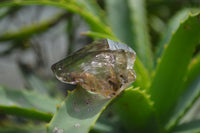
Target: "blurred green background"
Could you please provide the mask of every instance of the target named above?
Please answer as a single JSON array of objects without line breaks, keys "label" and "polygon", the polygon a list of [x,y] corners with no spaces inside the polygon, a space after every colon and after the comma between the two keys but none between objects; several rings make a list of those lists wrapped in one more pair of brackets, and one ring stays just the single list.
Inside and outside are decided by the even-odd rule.
[{"label": "blurred green background", "polygon": [[[140,24],[142,33],[143,34],[149,33],[146,40],[150,40],[149,45],[150,51],[142,51],[133,43],[143,43],[143,39],[135,37],[136,35],[130,29],[134,28],[130,21],[130,14],[131,10],[128,4],[127,0],[98,0],[96,1],[98,5],[97,10],[95,10],[89,6],[86,9],[99,17],[102,23],[112,28],[110,33],[106,26],[105,29],[97,28],[95,29],[96,24],[92,24],[88,16],[80,13],[79,11],[69,11],[58,7],[45,5],[46,4],[38,5],[17,4],[17,0],[12,6],[3,5],[4,2],[12,2],[12,0],[4,0],[0,2],[0,86],[5,86],[12,89],[20,91],[22,88],[26,90],[34,92],[57,99],[58,100],[48,103],[56,106],[67,94],[66,88],[71,91],[75,86],[62,83],[57,80],[50,69],[51,65],[84,46],[90,43],[95,39],[109,37],[112,39],[116,39],[127,44],[137,51],[138,56],[146,69],[148,70],[150,77],[153,77],[157,63],[161,56],[161,54],[158,47],[164,42],[161,41],[164,36],[168,39],[165,34],[169,32],[171,34],[169,23],[173,20],[178,20],[172,22],[180,23],[179,18],[174,15],[188,9],[200,9],[200,0],[146,0],[144,4],[145,12],[141,9],[136,10],[139,19],[144,14],[146,15],[145,18],[141,18],[144,22]],[[17,132],[18,128],[21,127],[18,132],[30,132],[33,128],[37,132],[45,132],[44,122],[37,121],[11,115],[13,113],[4,114],[0,114],[0,127],[7,127],[0,129],[0,132]],[[113,114],[113,110],[111,106],[108,106],[100,119],[101,123],[96,127],[90,132],[106,132],[113,131],[126,132],[123,126],[120,126],[115,130],[109,128],[116,127],[119,123],[119,119]],[[193,119],[200,119],[200,99],[196,96],[195,103],[187,114],[181,121],[183,123]],[[148,81],[142,77],[142,73],[137,73],[141,81],[135,82],[134,87],[149,88],[150,81]],[[193,57],[199,55],[200,47],[199,42],[194,52]],[[108,34],[95,34],[98,33],[102,33],[108,31]],[[112,118],[111,123],[109,123],[108,118]],[[85,1],[77,0],[77,3]],[[186,26],[185,29],[189,29],[191,28]],[[49,117],[44,121],[49,121]],[[94,33],[87,32],[89,31],[94,31]],[[45,109],[41,107],[43,112]],[[143,23],[146,25],[143,27]],[[37,125],[43,125],[41,127]],[[103,131],[100,129],[106,129]]]}]

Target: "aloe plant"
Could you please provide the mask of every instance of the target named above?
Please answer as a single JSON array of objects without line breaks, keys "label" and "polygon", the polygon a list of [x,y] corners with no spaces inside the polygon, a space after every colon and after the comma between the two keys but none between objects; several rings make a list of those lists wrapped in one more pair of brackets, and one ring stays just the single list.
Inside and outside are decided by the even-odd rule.
[{"label": "aloe plant", "polygon": [[[13,106],[9,107],[9,102],[16,98],[15,93],[7,98],[2,92],[0,96],[0,111],[5,109],[4,114],[20,115],[29,118],[33,118],[30,114],[34,112],[34,118],[50,122],[46,125],[48,133],[69,132],[73,133],[100,132],[156,132],[160,133],[167,132],[200,132],[200,118],[192,119],[189,121],[184,121],[184,118],[198,100],[200,96],[200,54],[198,48],[200,40],[200,10],[196,8],[184,8],[174,15],[170,20],[166,27],[163,27],[164,31],[158,40],[156,45],[151,41],[149,31],[153,28],[148,25],[150,23],[148,18],[151,14],[145,6],[152,1],[136,0],[107,0],[104,2],[106,9],[102,9],[96,1],[92,0],[61,0],[57,1],[49,0],[12,0],[0,2],[0,7],[7,7],[31,5],[46,5],[58,7],[79,15],[85,20],[92,31],[87,31],[81,34],[95,39],[102,38],[108,38],[112,40],[125,43],[135,50],[137,56],[134,68],[136,72],[137,76],[136,80],[129,88],[124,90],[121,94],[110,99],[106,99],[96,94],[90,93],[79,86],[74,91],[70,92],[63,102],[58,104],[56,112],[52,111],[52,108],[56,109],[56,100],[49,98],[44,101],[45,108],[40,108],[42,103],[37,104],[33,108],[29,102],[25,105]],[[33,36],[32,32],[37,33],[46,29],[41,27],[41,30],[29,28],[30,29],[22,29],[19,33],[7,34],[0,36],[0,41],[4,41],[9,38],[9,40],[16,40],[16,38],[22,38],[27,31],[28,37]],[[104,110],[109,112],[110,107],[114,118],[106,117],[101,115]],[[111,123],[106,126],[107,123],[101,119],[106,119],[106,121]],[[155,22],[161,22],[158,16]],[[48,114],[48,110],[52,112],[52,116]],[[115,130],[116,126],[121,128],[117,131]],[[19,110],[26,112],[25,114],[19,112]],[[25,93],[22,91],[16,93]]]}]

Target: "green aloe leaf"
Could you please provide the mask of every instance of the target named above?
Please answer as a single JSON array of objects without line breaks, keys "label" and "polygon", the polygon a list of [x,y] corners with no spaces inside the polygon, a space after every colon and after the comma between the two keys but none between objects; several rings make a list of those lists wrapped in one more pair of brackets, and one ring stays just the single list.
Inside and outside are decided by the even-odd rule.
[{"label": "green aloe leaf", "polygon": [[177,126],[177,128],[176,126],[172,132],[173,133],[199,133],[200,131],[200,120],[195,120],[193,121],[192,121],[185,123],[182,124]]},{"label": "green aloe leaf", "polygon": [[200,96],[200,75],[186,90],[180,98],[177,104],[177,105],[174,110],[173,113],[170,118],[169,122],[167,123],[165,128],[168,130],[170,130],[175,126],[191,107]]},{"label": "green aloe leaf", "polygon": [[16,7],[10,8],[4,7],[6,8],[1,8],[0,11],[1,12],[0,15],[0,20],[7,16],[9,16],[15,14],[17,11],[18,13],[18,10],[22,7]]},{"label": "green aloe leaf", "polygon": [[185,81],[182,86],[182,90],[184,91],[184,89],[188,87],[198,76],[199,74],[200,76],[200,68],[199,70],[200,66],[200,54],[198,54],[198,55],[194,57],[189,65],[187,72],[187,74],[185,78]]},{"label": "green aloe leaf", "polygon": [[57,109],[57,111],[51,121],[47,126],[47,132],[49,133],[63,131],[63,132],[76,133],[87,133],[95,123],[98,118],[102,112],[106,107],[108,104],[112,99],[106,99],[103,97],[93,93],[91,93],[87,91],[79,86],[72,92],[70,93],[69,94],[65,100]]},{"label": "green aloe leaf", "polygon": [[150,73],[153,67],[153,61],[151,47],[150,39],[148,31],[146,14],[145,5],[145,0],[128,0],[128,5],[130,12],[130,16],[132,23],[132,27],[131,27],[134,34],[135,43],[134,41],[135,48],[137,55],[141,60],[142,62]]},{"label": "green aloe leaf", "polygon": [[40,23],[41,24],[34,25],[34,24],[27,27],[23,28],[16,32],[8,32],[8,31],[4,33],[4,34],[0,36],[0,41],[19,40],[24,40],[25,38],[29,38],[34,35],[40,33],[44,32],[49,29],[49,27],[53,26],[58,23],[61,19],[64,19],[62,18],[68,14],[64,13],[59,13],[59,14],[45,21]]},{"label": "green aloe leaf", "polygon": [[35,0],[19,0],[21,1],[15,0],[11,0],[9,1],[1,2],[0,7],[18,6],[27,5],[48,5],[57,7],[65,9],[71,12],[76,13],[83,17],[87,22],[93,31],[103,33],[110,35],[112,34],[112,33],[109,27],[108,27],[102,22],[101,22],[100,18],[91,12],[86,9],[88,8],[86,8],[77,2],[69,0],[64,1],[62,0],[58,1],[48,0],[43,1]]},{"label": "green aloe leaf", "polygon": [[101,22],[103,23],[107,23],[106,20],[105,13],[100,7],[97,2],[97,0],[76,0],[78,4],[79,2],[80,6],[84,6],[85,9],[91,12],[96,16],[99,18],[100,18]]},{"label": "green aloe leaf", "polygon": [[115,131],[113,131],[113,126],[112,125],[108,125],[105,121],[104,123],[96,122],[94,126],[90,131],[90,133],[113,133],[111,132],[119,133]]},{"label": "green aloe leaf", "polygon": [[160,118],[163,123],[163,119],[166,119],[167,115],[169,111],[177,101],[181,93],[181,87],[179,87],[183,84],[184,80],[184,76],[186,75],[188,66],[192,57],[193,53],[194,50],[198,43],[200,35],[200,28],[199,13],[195,13],[197,14],[190,14],[186,19],[182,21],[178,28],[173,34],[169,43],[165,49],[157,68],[151,85],[148,91],[151,96],[151,99],[155,102],[155,106],[157,114]]},{"label": "green aloe leaf", "polygon": [[0,127],[0,132],[3,133],[45,133],[45,126],[44,124],[38,125],[36,125],[38,126],[29,124],[25,125],[14,125],[14,126],[10,124],[11,125],[5,126]]},{"label": "green aloe leaf", "polygon": [[86,36],[88,36],[94,38],[95,40],[98,39],[106,39],[104,38],[110,39],[116,41],[120,42],[119,41],[115,36],[113,36],[102,33],[89,31],[88,32],[84,32],[80,34]]},{"label": "green aloe leaf", "polygon": [[31,92],[23,90],[15,90],[9,89],[5,87],[0,87],[0,113],[6,114],[10,114],[35,119],[46,121],[48,121],[52,118],[52,114],[55,113],[56,109],[56,105],[60,103],[58,100],[54,99]]},{"label": "green aloe leaf", "polygon": [[114,105],[115,111],[120,118],[120,122],[131,132],[143,132],[152,131],[152,132],[157,130],[157,122],[154,114],[153,103],[150,99],[150,96],[145,93],[145,91],[142,91],[138,88],[132,89],[134,88],[130,88],[128,89],[127,89],[115,100]]},{"label": "green aloe leaf", "polygon": [[107,15],[109,23],[115,34],[119,39],[120,40],[128,45],[133,48],[135,48],[134,45],[134,38],[131,26],[130,12],[128,6],[128,4],[126,0],[106,0],[106,5]]},{"label": "green aloe leaf", "polygon": [[181,97],[180,97],[176,107],[175,108],[170,118],[165,127],[167,130],[171,130],[180,120],[184,119],[185,114],[187,114],[187,112],[191,110],[191,107],[194,107],[194,104],[199,96],[200,96],[200,76],[199,78],[200,72],[200,54],[199,54],[193,58],[189,65],[186,76],[185,77],[184,84],[183,82],[182,88],[181,86],[183,92],[184,92]]},{"label": "green aloe leaf", "polygon": [[27,68],[28,67],[22,64],[19,64],[19,67],[21,72],[23,76],[26,81],[26,84],[27,88],[32,90],[38,93],[43,95],[47,95],[49,92],[49,90],[42,80]]},{"label": "green aloe leaf", "polygon": [[148,89],[151,81],[150,76],[147,69],[146,69],[138,57],[136,57],[135,65],[134,66],[134,70],[136,71],[137,77],[136,81],[133,83],[133,86],[138,87],[140,87],[141,91],[142,90]]},{"label": "green aloe leaf", "polygon": [[175,32],[178,28],[180,25],[180,21],[185,20],[188,16],[191,11],[196,12],[194,11],[199,9],[191,9],[187,8],[185,9],[184,9],[180,11],[172,17],[172,18],[169,22],[167,29],[162,36],[162,37],[159,43],[158,44],[155,55],[156,60],[155,60],[156,62],[158,58],[160,58],[164,50],[164,46],[168,44],[172,36],[172,32]]}]

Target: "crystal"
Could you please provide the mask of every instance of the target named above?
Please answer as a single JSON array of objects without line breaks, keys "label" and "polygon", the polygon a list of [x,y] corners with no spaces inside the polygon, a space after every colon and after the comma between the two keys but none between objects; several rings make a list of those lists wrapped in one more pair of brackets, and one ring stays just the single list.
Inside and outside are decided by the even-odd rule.
[{"label": "crystal", "polygon": [[77,51],[71,55],[64,59],[52,65],[52,69],[57,78],[61,81],[65,83],[74,84],[80,84],[82,88],[87,90],[101,95],[107,98],[110,98],[117,95],[126,88],[130,84],[136,80],[136,74],[133,69],[134,61],[135,63],[136,53],[131,48],[124,44],[107,39],[99,39]]}]

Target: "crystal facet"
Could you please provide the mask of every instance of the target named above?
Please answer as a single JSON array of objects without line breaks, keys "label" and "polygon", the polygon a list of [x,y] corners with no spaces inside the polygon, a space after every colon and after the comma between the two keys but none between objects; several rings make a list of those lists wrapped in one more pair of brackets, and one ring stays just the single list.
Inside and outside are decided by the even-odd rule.
[{"label": "crystal facet", "polygon": [[124,44],[120,43],[107,39],[101,39],[97,40],[90,44],[77,51],[68,57],[60,61],[53,65],[52,64],[52,69],[56,76],[59,80],[65,83],[74,84],[80,84],[83,88],[87,90],[101,95],[107,98],[110,98],[118,94],[128,86],[128,85],[136,80],[136,75],[133,69],[134,61],[135,63],[136,53],[131,48]]}]

